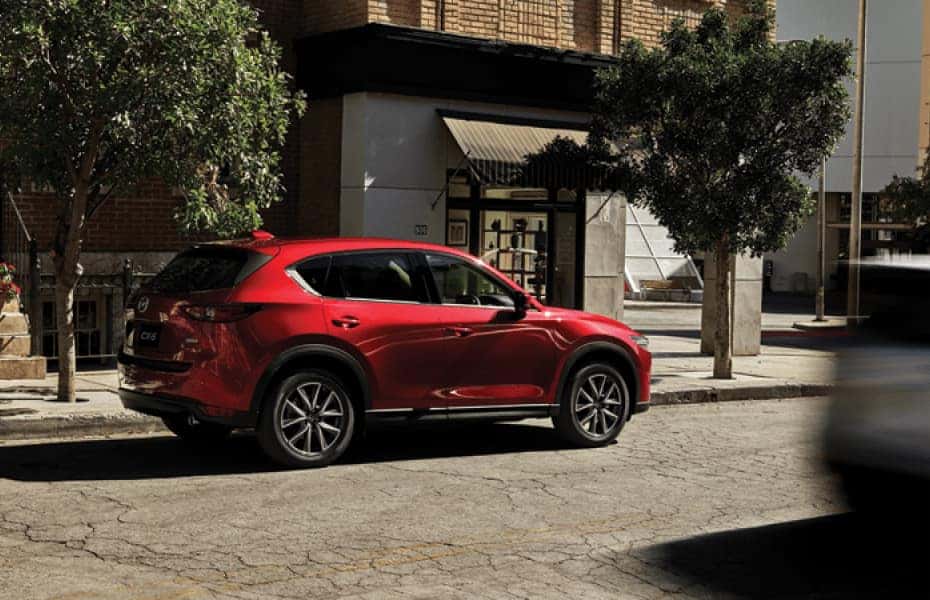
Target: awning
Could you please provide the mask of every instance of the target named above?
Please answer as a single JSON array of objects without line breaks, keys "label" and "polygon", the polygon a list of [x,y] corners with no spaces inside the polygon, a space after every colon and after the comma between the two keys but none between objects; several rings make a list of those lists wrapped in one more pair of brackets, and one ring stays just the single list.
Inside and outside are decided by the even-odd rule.
[{"label": "awning", "polygon": [[558,137],[573,141],[580,146],[585,144],[588,135],[582,124],[574,128],[563,126],[550,126],[546,123],[520,124],[492,119],[485,115],[451,115],[447,113],[440,113],[441,118],[463,153],[473,174],[483,183],[493,185],[548,187],[545,183],[555,181],[570,181],[569,176],[580,169],[577,164],[570,165],[562,164],[534,165],[533,169],[528,170],[526,156],[540,152]]}]

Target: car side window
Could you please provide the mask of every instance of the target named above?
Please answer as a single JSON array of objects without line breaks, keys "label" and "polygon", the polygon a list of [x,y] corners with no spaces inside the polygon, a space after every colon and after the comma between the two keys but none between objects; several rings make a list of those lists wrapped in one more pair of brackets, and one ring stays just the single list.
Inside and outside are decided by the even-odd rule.
[{"label": "car side window", "polygon": [[308,287],[320,295],[332,295],[326,292],[332,291],[327,288],[327,280],[332,260],[330,256],[326,256],[310,259],[299,264],[294,270]]},{"label": "car side window", "polygon": [[426,259],[443,304],[471,305],[505,307],[513,307],[513,292],[481,269],[457,257],[439,254],[427,254]]},{"label": "car side window", "polygon": [[326,287],[333,293],[326,295],[337,295],[348,298],[424,303],[429,301],[426,283],[420,269],[417,268],[412,255],[405,253],[377,252],[379,253],[356,253],[334,256]]}]

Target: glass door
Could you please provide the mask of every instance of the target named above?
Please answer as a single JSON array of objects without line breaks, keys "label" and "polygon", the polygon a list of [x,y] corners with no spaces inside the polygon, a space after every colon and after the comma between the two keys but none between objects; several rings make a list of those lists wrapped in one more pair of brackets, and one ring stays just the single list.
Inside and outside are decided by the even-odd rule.
[{"label": "glass door", "polygon": [[543,190],[503,189],[489,189],[476,185],[467,188],[471,195],[465,197],[466,187],[450,185],[450,198],[447,205],[446,245],[467,251],[495,267],[546,305],[580,309],[583,301],[583,280],[584,232],[583,212],[579,208],[585,200],[563,190],[557,193]]},{"label": "glass door", "polygon": [[501,271],[522,287],[532,293],[541,301],[546,302],[548,297],[547,250],[549,231],[549,217],[546,211],[537,212],[510,210],[483,210],[478,214],[481,227],[479,242],[479,256],[486,262]]}]

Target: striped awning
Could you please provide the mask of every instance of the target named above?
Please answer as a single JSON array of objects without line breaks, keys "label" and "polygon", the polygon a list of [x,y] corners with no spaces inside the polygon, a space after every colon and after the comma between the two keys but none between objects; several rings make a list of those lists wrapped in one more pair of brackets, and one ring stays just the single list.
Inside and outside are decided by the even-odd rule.
[{"label": "striped awning", "polygon": [[441,115],[445,125],[467,159],[473,173],[482,183],[494,185],[526,185],[529,179],[553,179],[560,170],[564,170],[565,165],[553,165],[546,169],[545,177],[541,174],[528,174],[526,157],[542,150],[558,137],[570,139],[579,145],[584,145],[588,134],[581,124],[577,129],[571,128],[530,124],[516,124],[482,119],[478,117]]}]

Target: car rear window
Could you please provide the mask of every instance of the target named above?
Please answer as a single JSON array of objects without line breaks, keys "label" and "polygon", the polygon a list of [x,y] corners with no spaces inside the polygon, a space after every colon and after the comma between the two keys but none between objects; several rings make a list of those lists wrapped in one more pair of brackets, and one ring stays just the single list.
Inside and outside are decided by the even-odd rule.
[{"label": "car rear window", "polygon": [[238,248],[208,247],[201,247],[188,250],[178,255],[157,275],[145,286],[154,291],[169,293],[191,292],[224,289],[233,287],[271,259],[272,257]]}]

